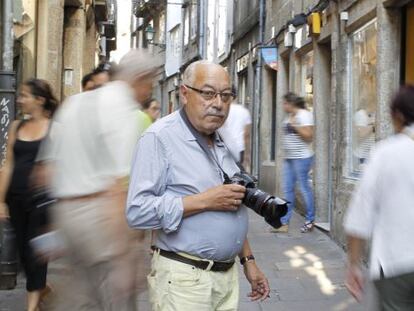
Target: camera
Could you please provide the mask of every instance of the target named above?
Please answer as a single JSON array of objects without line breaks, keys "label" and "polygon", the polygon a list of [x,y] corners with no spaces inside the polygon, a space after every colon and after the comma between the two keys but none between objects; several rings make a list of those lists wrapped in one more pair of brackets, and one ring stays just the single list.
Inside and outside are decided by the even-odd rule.
[{"label": "camera", "polygon": [[257,188],[255,179],[251,176],[245,173],[240,172],[235,174],[232,178],[224,184],[237,184],[246,187],[246,192],[242,202],[244,205],[251,209],[264,218],[267,223],[276,229],[282,226],[281,222],[281,218],[286,215],[288,209],[287,202],[279,198],[273,196]]}]

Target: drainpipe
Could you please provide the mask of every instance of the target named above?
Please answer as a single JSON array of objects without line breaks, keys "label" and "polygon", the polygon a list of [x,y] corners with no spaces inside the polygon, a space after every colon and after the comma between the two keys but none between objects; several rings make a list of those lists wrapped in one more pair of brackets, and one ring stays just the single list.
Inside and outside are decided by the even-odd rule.
[{"label": "drainpipe", "polygon": [[[263,87],[262,78],[262,67],[263,65],[261,52],[261,48],[258,48],[258,54],[259,52],[256,68],[256,86],[255,95],[254,120],[256,120],[256,124],[253,123],[255,126],[253,130],[254,148],[254,153],[253,160],[254,158],[253,172],[257,174],[258,178],[260,178],[260,128],[262,92]],[[260,0],[259,7],[259,46],[257,47],[262,47],[264,41],[265,11],[266,0]]]},{"label": "drainpipe", "polygon": [[[5,146],[7,142],[7,137],[8,129],[15,115],[14,111],[15,91],[15,74],[13,71],[13,45],[14,41],[13,30],[13,0],[3,0],[2,23],[3,23],[2,40],[2,71],[0,71],[0,109],[2,113],[2,118],[0,122],[0,144],[2,152],[1,156],[1,164],[4,165],[5,151]],[[0,289],[12,289],[16,287],[17,264],[17,252],[15,246],[15,236],[14,231],[9,221],[0,222]]]}]

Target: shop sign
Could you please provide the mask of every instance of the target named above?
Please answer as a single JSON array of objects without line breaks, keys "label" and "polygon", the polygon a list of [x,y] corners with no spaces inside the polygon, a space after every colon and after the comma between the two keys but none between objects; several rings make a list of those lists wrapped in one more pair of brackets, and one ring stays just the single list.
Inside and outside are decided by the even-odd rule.
[{"label": "shop sign", "polygon": [[267,47],[263,47],[261,48],[262,56],[264,61],[267,66],[274,70],[278,70],[278,51],[276,47],[274,46],[269,46]]},{"label": "shop sign", "polygon": [[246,54],[237,60],[237,72],[241,72],[242,71],[248,67],[249,58],[249,54],[248,53]]}]

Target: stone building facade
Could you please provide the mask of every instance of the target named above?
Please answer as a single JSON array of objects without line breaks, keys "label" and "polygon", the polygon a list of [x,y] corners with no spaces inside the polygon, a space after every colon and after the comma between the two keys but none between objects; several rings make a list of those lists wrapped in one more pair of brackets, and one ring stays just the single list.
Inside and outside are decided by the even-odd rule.
[{"label": "stone building facade", "polygon": [[42,78],[50,82],[57,96],[62,99],[81,91],[81,80],[83,75],[93,70],[99,61],[108,60],[110,51],[116,48],[116,43],[111,39],[115,37],[115,27],[116,23],[115,16],[116,0],[18,0],[22,10],[15,12],[16,17],[14,27],[15,39],[15,69],[18,83],[32,77]]},{"label": "stone building facade", "polygon": [[[260,153],[261,157],[261,184],[269,191],[281,193],[282,169],[283,156],[281,146],[283,114],[283,95],[292,90],[307,98],[308,107],[315,115],[315,135],[314,139],[315,163],[312,176],[315,194],[317,221],[323,227],[330,230],[331,236],[341,244],[346,244],[342,224],[344,215],[352,192],[360,177],[372,146],[375,142],[385,138],[393,132],[389,114],[389,105],[392,95],[402,83],[413,82],[414,69],[413,62],[414,52],[412,34],[414,30],[413,23],[414,1],[347,0],[339,1],[296,0],[292,1],[267,1],[267,9],[265,39],[275,43],[278,49],[278,70],[265,69],[262,77],[263,81]],[[310,24],[311,13],[317,13],[316,23],[320,17],[322,27],[319,33],[314,33]],[[272,136],[272,123],[277,131]]]}]

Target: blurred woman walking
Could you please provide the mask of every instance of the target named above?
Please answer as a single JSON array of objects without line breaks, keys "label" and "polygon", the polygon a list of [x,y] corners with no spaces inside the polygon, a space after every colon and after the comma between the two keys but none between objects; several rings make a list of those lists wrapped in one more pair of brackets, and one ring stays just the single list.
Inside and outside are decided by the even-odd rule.
[{"label": "blurred woman walking", "polygon": [[0,180],[0,220],[10,217],[10,221],[14,228],[16,233],[18,253],[26,275],[27,304],[28,311],[38,311],[42,293],[47,292],[46,278],[47,270],[47,263],[40,262],[29,245],[29,241],[38,234],[43,221],[37,216],[33,200],[33,190],[30,184],[30,178],[40,146],[49,131],[51,118],[57,107],[57,101],[52,92],[50,85],[45,81],[37,79],[31,79],[23,84],[17,101],[23,114],[28,117],[23,120],[14,121],[9,131],[6,162],[1,171]]}]

